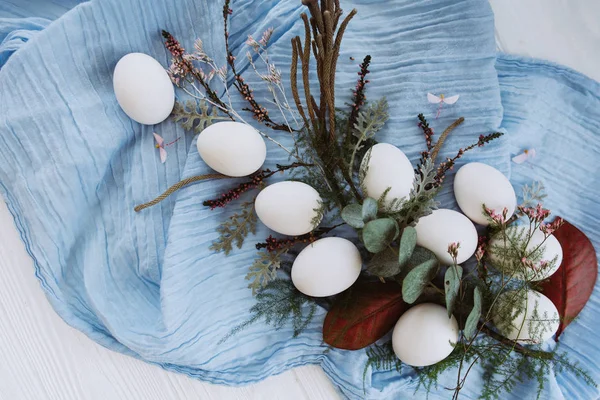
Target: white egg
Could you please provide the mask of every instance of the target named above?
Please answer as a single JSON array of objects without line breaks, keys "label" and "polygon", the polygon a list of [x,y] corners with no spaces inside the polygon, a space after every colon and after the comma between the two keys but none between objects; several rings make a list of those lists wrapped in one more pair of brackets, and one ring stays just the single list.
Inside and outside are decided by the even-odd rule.
[{"label": "white egg", "polygon": [[414,169],[407,157],[399,148],[387,143],[379,143],[371,147],[371,148],[363,160],[361,168],[368,168],[364,180],[364,185],[368,196],[375,199],[379,199],[384,192],[389,188],[391,188],[386,197],[386,203],[389,204],[395,199],[401,199],[408,196],[412,187],[414,178]]},{"label": "white egg", "polygon": [[[556,332],[559,326],[560,321],[558,311],[550,299],[544,295],[534,290],[518,291],[503,292],[498,298],[492,314],[492,319],[495,325],[503,336],[521,343],[541,343],[551,338]],[[520,303],[518,307],[512,306],[516,302]],[[512,319],[506,320],[511,315]]]},{"label": "white egg", "polygon": [[361,271],[362,261],[359,251],[355,245],[347,239],[335,237],[327,237],[316,241],[305,248],[300,252],[294,261],[291,272],[291,278],[294,285],[299,291],[309,296],[318,297],[325,297],[337,294],[349,288],[357,279]]},{"label": "white egg", "polygon": [[266,145],[263,138],[255,129],[248,125],[239,122],[227,121],[212,124],[201,132],[197,140],[197,148],[201,157],[209,167],[222,174],[233,177],[240,177],[249,175],[257,171],[263,164],[266,158]]},{"label": "white egg", "polygon": [[430,215],[420,218],[415,227],[417,234],[417,244],[433,252],[441,263],[447,265],[452,265],[452,259],[448,252],[448,246],[452,243],[459,243],[457,262],[461,263],[467,260],[475,253],[478,242],[478,237],[476,229],[472,222],[461,213],[448,209],[439,209],[433,211]]},{"label": "white egg", "polygon": [[291,236],[296,236],[305,234],[311,232],[320,222],[320,218],[316,219],[319,215],[318,211],[321,206],[321,198],[318,192],[313,188],[305,183],[292,181],[283,181],[268,186],[259,193],[255,201],[255,210],[261,222],[269,228],[278,233]]},{"label": "white egg", "polygon": [[[512,259],[505,259],[502,255],[502,250],[508,248],[512,247],[510,243],[515,242],[519,242],[515,239],[506,241],[500,236],[496,236],[490,240],[488,248],[488,255],[493,266],[502,271],[508,274],[514,274],[513,278],[523,279],[531,281],[538,281],[546,279],[557,271],[562,261],[563,253],[561,245],[554,235],[548,236],[544,242],[545,236],[543,232],[539,229],[533,232],[525,250],[525,255],[529,256],[535,251],[543,250],[541,256],[541,261],[551,262],[555,260],[554,264],[550,263],[547,268],[542,268],[538,262],[535,268],[525,267],[520,261]],[[529,232],[527,227],[512,226],[506,229],[507,238],[516,238],[520,231],[523,236],[523,240],[525,240]]]},{"label": "white egg", "polygon": [[395,354],[402,362],[415,367],[421,367],[435,364],[446,358],[453,350],[454,346],[458,341],[458,325],[454,315],[449,318],[445,307],[432,303],[424,303],[415,306],[404,313],[395,325],[392,336],[392,344]]},{"label": "white egg", "polygon": [[142,124],[151,125],[157,124],[165,120],[170,114],[173,108],[175,100],[174,88],[166,71],[160,63],[148,55],[141,53],[131,53],[122,57],[115,66],[113,77],[113,88],[119,105],[130,118]]},{"label": "white egg", "polygon": [[461,167],[456,174],[454,180],[454,193],[458,204],[463,213],[469,217],[474,222],[485,226],[489,225],[489,221],[483,213],[483,205],[484,205],[500,214],[505,206],[508,210],[508,217],[512,216],[515,210],[517,201],[514,189],[508,179],[498,170],[486,164],[476,162],[472,162]]}]

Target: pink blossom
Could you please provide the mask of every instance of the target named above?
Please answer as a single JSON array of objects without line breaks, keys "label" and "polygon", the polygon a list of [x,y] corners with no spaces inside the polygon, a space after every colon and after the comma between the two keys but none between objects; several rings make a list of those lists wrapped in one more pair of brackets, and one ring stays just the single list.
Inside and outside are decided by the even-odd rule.
[{"label": "pink blossom", "polygon": [[274,28],[270,27],[264,32],[263,33],[261,38],[259,42],[263,47],[266,47],[274,31]]},{"label": "pink blossom", "polygon": [[455,262],[458,256],[458,250],[460,247],[460,243],[458,242],[453,242],[448,245],[448,247],[447,251]]},{"label": "pink blossom", "polygon": [[543,223],[540,225],[540,229],[544,234],[545,236],[549,236],[552,234],[563,225],[564,221],[562,218],[558,217],[551,223]]},{"label": "pink blossom", "polygon": [[260,44],[250,35],[248,35],[248,38],[245,43],[249,46],[253,48],[256,53],[260,48]]},{"label": "pink blossom", "polygon": [[489,219],[491,219],[493,223],[499,225],[503,225],[507,222],[508,216],[508,210],[505,206],[500,214],[495,211],[495,210],[488,208],[484,206],[484,210]]},{"label": "pink blossom", "polygon": [[519,206],[518,209],[532,221],[538,223],[542,222],[545,219],[550,215],[550,211],[548,209],[544,209],[540,203],[535,207],[525,207]]}]

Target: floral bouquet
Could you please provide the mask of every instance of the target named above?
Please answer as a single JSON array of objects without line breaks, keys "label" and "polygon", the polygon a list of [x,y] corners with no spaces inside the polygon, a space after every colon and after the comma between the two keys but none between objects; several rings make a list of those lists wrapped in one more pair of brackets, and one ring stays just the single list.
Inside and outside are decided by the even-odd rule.
[{"label": "floral bouquet", "polygon": [[[475,365],[485,370],[481,398],[500,398],[520,381],[531,380],[541,394],[550,370],[568,369],[591,385],[595,385],[589,375],[561,353],[545,350],[542,343],[557,338],[583,308],[592,292],[598,270],[594,246],[581,231],[561,218],[550,219],[550,211],[543,207],[544,186],[536,182],[522,188],[522,202],[518,205],[515,190],[501,171],[482,163],[465,163],[454,173],[454,167],[466,152],[478,150],[501,138],[501,132],[475,134],[472,145],[457,150],[454,158],[438,159],[447,137],[465,121],[461,116],[438,134],[424,113],[415,116],[414,135],[423,135],[424,148],[415,167],[400,148],[378,141],[377,134],[385,125],[389,114],[387,99],[366,100],[372,57],[366,54],[357,71],[357,82],[343,108],[336,100],[336,68],[345,31],[358,12],[343,13],[339,0],[302,0],[308,11],[301,14],[305,36],[291,39],[290,82],[283,81],[279,67],[271,61],[268,44],[274,31],[268,28],[260,38],[247,37],[248,59],[252,70],[267,88],[271,98],[261,105],[239,70],[229,46],[230,0],[226,0],[223,9],[226,66],[218,64],[197,39],[192,52],[187,52],[169,32],[162,33],[173,60],[168,70],[171,81],[195,101],[175,105],[172,117],[188,130],[199,134],[197,145],[200,157],[217,172],[186,178],[152,201],[134,207],[138,212],[159,202],[186,185],[208,179],[241,179],[226,192],[202,202],[208,208],[236,207],[236,211],[216,229],[220,236],[211,249],[226,255],[242,247],[247,236],[254,233],[259,221],[274,232],[256,246],[258,253],[247,274],[248,286],[257,299],[246,320],[220,341],[225,342],[259,319],[278,328],[292,323],[295,336],[300,335],[320,306],[328,310],[323,326],[323,341],[332,347],[353,351],[365,348],[369,358],[365,368],[394,369],[413,368],[426,391],[437,385],[439,375],[446,370],[456,371],[456,384],[449,389],[457,399]],[[448,178],[453,179],[455,198],[462,212],[440,208],[436,198]],[[289,154],[289,163],[262,168],[268,162],[265,141],[270,141]],[[427,94],[428,101],[437,105],[435,119],[460,97]],[[233,107],[234,89],[248,104],[241,110]],[[156,134],[157,147],[164,161],[168,145]],[[283,146],[277,135],[289,135],[294,147]],[[263,128],[258,130],[245,119],[249,113]],[[277,173],[287,174],[284,181],[269,183]]]}]

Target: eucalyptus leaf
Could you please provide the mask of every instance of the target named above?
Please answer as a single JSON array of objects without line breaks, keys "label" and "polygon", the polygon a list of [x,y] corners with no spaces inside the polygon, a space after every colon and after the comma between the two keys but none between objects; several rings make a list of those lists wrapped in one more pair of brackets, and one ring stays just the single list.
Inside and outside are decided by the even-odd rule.
[{"label": "eucalyptus leaf", "polygon": [[417,266],[411,271],[407,275],[404,279],[402,285],[402,293],[404,301],[410,304],[415,302],[423,292],[427,285],[436,275],[439,264],[437,260],[428,260]]},{"label": "eucalyptus leaf", "polygon": [[466,321],[464,331],[464,336],[468,338],[472,338],[475,334],[477,330],[477,325],[481,317],[482,309],[482,299],[481,292],[479,287],[475,287],[474,292],[474,304],[473,308],[469,314]]},{"label": "eucalyptus leaf", "polygon": [[364,227],[364,223],[362,215],[362,211],[363,207],[359,204],[351,204],[343,208],[341,215],[342,219],[349,225],[354,228],[358,229],[362,229]]},{"label": "eucalyptus leaf", "polygon": [[416,246],[407,264],[408,268],[404,268],[408,272],[413,269],[417,266],[427,261],[432,260],[438,260],[434,253],[427,249],[420,246]]},{"label": "eucalyptus leaf", "polygon": [[362,233],[363,237],[363,242],[367,250],[372,253],[378,253],[385,250],[397,237],[399,233],[399,228],[397,222],[390,218],[381,218],[369,222],[365,225]]},{"label": "eucalyptus leaf", "polygon": [[453,309],[459,292],[460,284],[461,279],[463,274],[463,268],[459,265],[451,266],[447,268],[444,279],[445,292],[446,306],[449,319],[452,315]]},{"label": "eucalyptus leaf", "polygon": [[374,255],[372,259],[368,262],[366,268],[369,273],[376,275],[380,277],[387,278],[393,277],[399,273],[401,268],[398,262],[398,258],[397,254],[393,248],[389,247],[384,250]]},{"label": "eucalyptus leaf", "polygon": [[376,219],[378,211],[378,202],[374,199],[369,197],[364,200],[362,207],[362,218],[365,223]]},{"label": "eucalyptus leaf", "polygon": [[400,266],[404,266],[410,259],[412,255],[416,245],[417,239],[417,233],[415,228],[411,226],[408,226],[404,228],[401,236],[399,250],[398,261]]}]

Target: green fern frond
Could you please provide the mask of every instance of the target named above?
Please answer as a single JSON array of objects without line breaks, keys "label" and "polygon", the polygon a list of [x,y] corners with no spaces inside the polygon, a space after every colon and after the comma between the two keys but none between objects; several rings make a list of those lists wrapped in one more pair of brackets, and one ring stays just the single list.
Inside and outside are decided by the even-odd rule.
[{"label": "green fern frond", "polygon": [[363,373],[363,391],[366,392],[365,383],[369,367],[382,371],[386,371],[394,369],[399,372],[401,371],[402,363],[396,355],[393,349],[391,340],[381,345],[375,344],[366,349],[367,361]]},{"label": "green fern frond", "polygon": [[298,291],[289,279],[274,279],[267,283],[264,288],[260,289],[255,296],[256,302],[250,310],[251,318],[232,329],[219,343],[222,343],[228,339],[246,328],[250,325],[262,319],[267,324],[278,330],[290,324],[293,330],[293,337],[297,337],[312,321],[317,310],[317,305],[314,300]]}]

